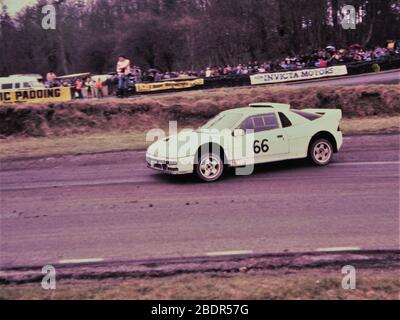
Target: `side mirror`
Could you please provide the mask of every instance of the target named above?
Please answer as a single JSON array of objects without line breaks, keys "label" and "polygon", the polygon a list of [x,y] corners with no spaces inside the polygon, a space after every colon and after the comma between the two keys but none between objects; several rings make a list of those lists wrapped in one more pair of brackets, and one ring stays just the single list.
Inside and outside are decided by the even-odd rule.
[{"label": "side mirror", "polygon": [[245,136],[245,131],[242,129],[235,129],[233,132],[233,136],[236,137],[240,137]]}]

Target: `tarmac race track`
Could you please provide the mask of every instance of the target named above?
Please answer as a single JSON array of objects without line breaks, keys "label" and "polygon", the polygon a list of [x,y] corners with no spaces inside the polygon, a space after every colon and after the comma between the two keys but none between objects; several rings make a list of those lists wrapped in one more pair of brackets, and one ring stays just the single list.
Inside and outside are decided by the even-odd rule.
[{"label": "tarmac race track", "polygon": [[175,257],[220,256],[235,254],[293,252],[322,250],[326,251],[368,249],[399,249],[399,135],[347,137],[341,153],[336,156],[333,164],[325,168],[316,168],[303,161],[293,161],[259,166],[252,176],[238,177],[231,173],[218,183],[204,184],[191,177],[173,177],[161,175],[146,168],[144,152],[129,152],[24,160],[4,161],[1,166],[1,227],[0,244],[1,248],[0,267],[7,267],[94,262],[99,261],[128,261]]},{"label": "tarmac race track", "polygon": [[400,69],[396,69],[377,73],[371,73],[351,76],[347,76],[334,78],[330,78],[319,80],[314,80],[301,82],[285,83],[288,85],[296,87],[303,87],[326,86],[339,86],[360,85],[383,84],[399,84],[400,80]]}]

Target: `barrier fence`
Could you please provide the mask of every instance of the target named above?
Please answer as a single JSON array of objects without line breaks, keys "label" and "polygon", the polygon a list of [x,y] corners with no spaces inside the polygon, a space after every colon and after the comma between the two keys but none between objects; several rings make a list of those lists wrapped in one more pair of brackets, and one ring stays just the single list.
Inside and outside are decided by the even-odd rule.
[{"label": "barrier fence", "polygon": [[[343,67],[347,67],[347,75],[356,75],[373,72],[373,65],[379,65],[379,70],[383,71],[400,68],[400,57],[390,57],[385,59],[376,61],[364,62],[360,62],[350,63],[345,65],[341,65],[330,67],[332,68]],[[251,77],[257,77],[261,75],[258,74],[250,76],[246,75],[222,76],[211,78],[206,78],[205,80],[204,89],[210,89],[217,88],[226,87],[251,86]],[[298,72],[302,73],[303,69],[298,70],[292,69],[294,70],[289,70],[273,72],[268,74],[272,77],[277,74]],[[291,81],[295,81],[306,80],[307,77],[299,77]],[[338,71],[334,76],[345,75],[343,72]],[[312,69],[306,69],[309,70],[316,70],[321,68],[314,68]],[[282,82],[286,82],[291,80],[286,79],[285,81],[279,81]],[[326,75],[323,77],[318,78],[324,78],[330,75]],[[323,68],[325,70],[330,68]]]},{"label": "barrier fence", "polygon": [[[233,75],[221,76],[209,78],[185,79],[173,81],[167,81],[152,83],[142,83],[134,84],[130,92],[132,94],[145,94],[176,91],[186,90],[207,89],[211,89],[227,87],[236,87],[265,84],[283,83],[292,81],[296,81],[327,78],[331,77],[349,75],[357,75],[382,70],[400,69],[400,57],[390,57],[377,61],[353,63],[343,65],[333,66],[326,68],[316,68],[293,70],[287,70],[269,73],[249,75]],[[51,88],[35,89],[0,91],[0,103],[31,102],[59,102],[71,100],[73,96],[71,87],[62,87],[60,88]]]}]

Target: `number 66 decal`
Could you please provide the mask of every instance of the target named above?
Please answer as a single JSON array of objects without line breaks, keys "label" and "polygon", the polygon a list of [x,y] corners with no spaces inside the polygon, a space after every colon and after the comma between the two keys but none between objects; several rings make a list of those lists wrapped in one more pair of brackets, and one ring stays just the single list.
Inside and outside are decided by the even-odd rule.
[{"label": "number 66 decal", "polygon": [[269,150],[268,141],[269,140],[265,139],[261,142],[258,140],[257,139],[254,143],[254,153],[257,154],[262,153],[260,152],[267,153]]}]

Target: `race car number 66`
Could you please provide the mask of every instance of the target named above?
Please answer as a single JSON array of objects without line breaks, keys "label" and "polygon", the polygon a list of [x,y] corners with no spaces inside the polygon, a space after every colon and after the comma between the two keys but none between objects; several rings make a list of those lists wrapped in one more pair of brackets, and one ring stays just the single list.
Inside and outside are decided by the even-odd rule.
[{"label": "race car number 66", "polygon": [[255,141],[253,146],[254,148],[254,153],[257,154],[262,153],[260,152],[267,153],[269,150],[268,141],[269,140],[265,139],[261,142],[258,140]]},{"label": "race car number 66", "polygon": [[248,315],[249,313],[249,309],[248,305],[196,305],[196,315]]}]

